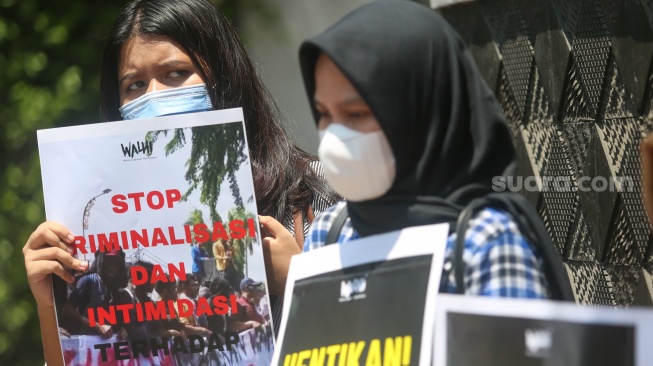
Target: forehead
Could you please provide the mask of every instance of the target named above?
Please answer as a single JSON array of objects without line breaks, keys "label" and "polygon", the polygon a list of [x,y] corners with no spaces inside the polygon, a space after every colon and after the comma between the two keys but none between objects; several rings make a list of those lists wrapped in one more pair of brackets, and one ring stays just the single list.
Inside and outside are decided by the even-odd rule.
[{"label": "forehead", "polygon": [[190,62],[190,57],[180,45],[167,36],[157,35],[137,35],[129,38],[122,46],[118,63],[118,68],[119,74],[132,70],[155,65],[170,60],[181,60]]},{"label": "forehead", "polygon": [[360,95],[356,89],[340,69],[325,53],[321,53],[317,60],[314,72],[316,86],[314,95],[316,99],[338,99],[347,100],[356,99],[360,102],[362,102]]}]

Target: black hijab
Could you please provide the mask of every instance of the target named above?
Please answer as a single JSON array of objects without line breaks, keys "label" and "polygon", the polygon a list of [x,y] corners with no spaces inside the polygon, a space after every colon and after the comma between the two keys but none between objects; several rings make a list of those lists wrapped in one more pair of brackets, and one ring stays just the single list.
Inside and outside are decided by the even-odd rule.
[{"label": "black hijab", "polygon": [[354,228],[364,236],[411,226],[436,222],[454,222],[463,206],[472,199],[492,192],[492,177],[510,174],[514,156],[513,145],[507,124],[492,93],[480,75],[468,50],[459,36],[438,14],[423,5],[398,0],[372,2],[357,9],[318,36],[304,43],[300,50],[301,65],[308,95],[312,99],[315,90],[314,71],[317,58],[321,52],[326,53],[352,83],[373,111],[390,143],[396,162],[396,179],[389,192],[380,198],[361,202],[347,202]]},{"label": "black hijab", "polygon": [[[509,192],[495,193],[492,188],[492,177],[514,175],[515,153],[508,125],[494,96],[479,72],[469,51],[461,38],[439,14],[425,6],[403,0],[377,0],[356,9],[319,35],[302,43],[300,50],[300,62],[306,89],[316,122],[319,118],[312,102],[315,90],[315,64],[322,51],[339,67],[370,107],[387,137],[396,160],[396,178],[390,190],[383,197],[361,202],[346,202],[354,229],[363,237],[417,225],[447,222],[454,224],[464,206],[474,199],[476,204],[497,207],[509,212],[531,243],[547,243],[540,251],[551,252],[553,247],[536,210],[521,196]],[[553,250],[554,260],[560,261]]]}]

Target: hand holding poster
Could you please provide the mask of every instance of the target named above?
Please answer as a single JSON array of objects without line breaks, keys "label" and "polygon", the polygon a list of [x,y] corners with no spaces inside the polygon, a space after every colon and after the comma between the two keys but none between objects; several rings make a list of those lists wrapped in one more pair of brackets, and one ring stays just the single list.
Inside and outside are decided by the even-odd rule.
[{"label": "hand holding poster", "polygon": [[395,232],[363,238],[344,245],[330,245],[292,258],[285,295],[283,323],[280,329],[279,340],[272,363],[280,366],[321,365],[383,365],[387,366],[430,365],[432,346],[433,317],[442,268],[448,230],[447,224],[408,228]]},{"label": "hand holding poster", "polygon": [[[44,130],[38,132],[39,146],[47,219],[61,223],[75,234],[75,257],[90,262],[88,271],[75,274],[75,282],[68,286],[57,278],[55,282],[55,304],[65,364],[139,365],[256,364],[268,363],[272,354],[270,320],[261,314],[269,314],[265,271],[261,248],[252,175],[241,109],[226,110]],[[252,341],[269,347],[251,347]]]}]

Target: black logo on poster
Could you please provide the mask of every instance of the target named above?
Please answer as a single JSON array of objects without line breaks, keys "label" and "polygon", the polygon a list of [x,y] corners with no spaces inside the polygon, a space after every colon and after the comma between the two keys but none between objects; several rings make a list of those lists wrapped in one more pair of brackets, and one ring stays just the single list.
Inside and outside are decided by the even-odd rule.
[{"label": "black logo on poster", "polygon": [[148,158],[152,154],[153,148],[153,141],[138,141],[135,143],[130,142],[126,144],[121,143],[121,147],[124,157],[134,159],[135,157],[138,158],[142,154],[144,158]]}]

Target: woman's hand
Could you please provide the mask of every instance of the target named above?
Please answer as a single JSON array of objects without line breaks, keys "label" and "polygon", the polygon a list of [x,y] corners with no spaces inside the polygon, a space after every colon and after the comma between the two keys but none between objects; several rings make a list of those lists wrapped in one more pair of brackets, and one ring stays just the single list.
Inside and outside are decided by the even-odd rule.
[{"label": "woman's hand", "polygon": [[264,237],[262,242],[265,262],[268,289],[270,293],[276,295],[284,293],[290,262],[292,256],[301,252],[292,234],[280,223],[275,219],[269,216],[259,216],[259,220],[263,229],[264,229],[271,235],[268,237]]},{"label": "woman's hand", "polygon": [[38,306],[43,307],[54,307],[52,292],[52,279],[50,275],[54,273],[70,284],[74,282],[74,276],[63,266],[82,271],[87,269],[88,263],[77,259],[72,256],[73,250],[70,244],[74,243],[74,237],[69,230],[59,224],[52,222],[44,222],[31,235],[23,248],[27,276],[30,287]]}]

